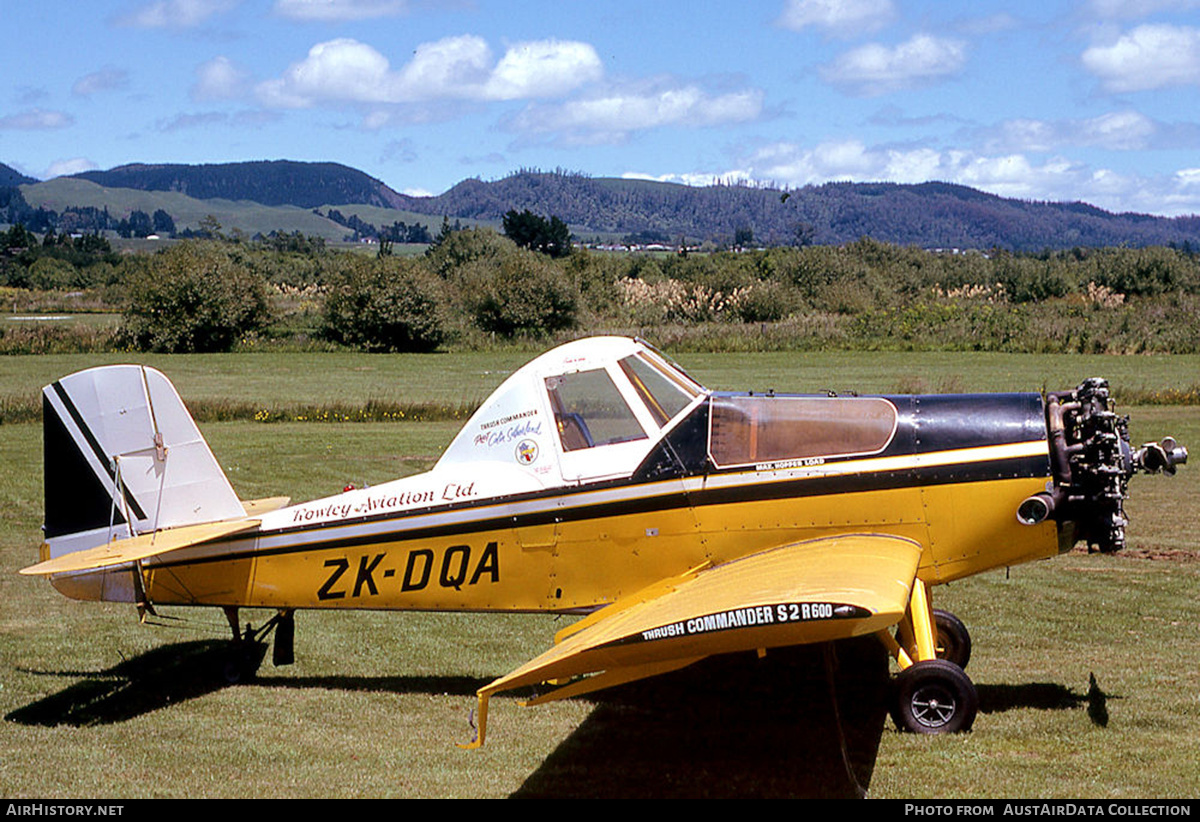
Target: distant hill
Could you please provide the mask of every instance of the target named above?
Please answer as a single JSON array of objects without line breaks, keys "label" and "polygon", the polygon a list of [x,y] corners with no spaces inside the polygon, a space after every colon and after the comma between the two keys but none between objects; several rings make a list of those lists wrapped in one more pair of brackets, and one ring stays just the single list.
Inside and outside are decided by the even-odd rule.
[{"label": "distant hill", "polygon": [[[468,178],[439,196],[411,198],[360,171],[337,163],[265,161],[210,165],[128,165],[38,184],[1,165],[0,170],[24,179],[22,191],[31,206],[62,210],[69,204],[61,196],[69,187],[53,183],[90,181],[108,192],[126,191],[119,199],[88,194],[89,204],[119,211],[135,191],[160,200],[164,194],[187,195],[190,213],[234,214],[251,204],[282,210],[255,214],[252,230],[313,231],[313,210],[333,207],[348,216],[355,210],[370,209],[369,221],[378,227],[424,214],[434,227],[444,218],[496,224],[511,208],[562,218],[579,238],[636,236],[645,240],[729,243],[738,235],[760,245],[839,244],[865,236],[900,245],[1030,251],[1088,246],[1200,245],[1200,217],[1164,218],[1138,214],[1114,214],[1084,203],[1035,202],[1004,198],[962,186],[938,182],[909,185],[885,183],[836,183],[785,190],[758,185],[713,185],[700,187],[650,181],[591,177],[581,173],[523,170],[493,182]],[[182,228],[192,219],[162,205]],[[321,231],[331,235],[343,230],[322,218]],[[242,225],[241,215],[227,225]],[[393,209],[403,216],[387,217]]]},{"label": "distant hill", "polygon": [[[96,229],[95,220],[98,214],[109,215],[114,219],[127,218],[136,209],[151,215],[160,209],[170,214],[179,230],[199,228],[201,221],[210,217],[216,219],[226,233],[240,231],[250,236],[278,231],[317,236],[331,242],[340,241],[351,232],[348,228],[324,216],[329,208],[311,209],[288,205],[268,206],[248,200],[197,199],[175,191],[150,191],[126,188],[111,188],[86,180],[69,177],[60,177],[8,190],[24,196],[19,202],[33,212],[15,216],[40,232],[48,226],[38,226],[38,216],[44,211],[59,215],[59,220],[51,226],[57,231],[72,230],[92,231]],[[355,204],[334,206],[348,217],[352,215],[381,227],[400,221],[425,224],[431,232],[437,232],[442,216],[433,217],[384,207]],[[0,188],[0,223],[5,222],[4,189]],[[81,218],[94,218],[81,224]]]},{"label": "distant hill", "polygon": [[1002,198],[963,186],[934,182],[915,185],[834,183],[791,190],[742,185],[690,186],[559,173],[522,172],[494,182],[467,179],[438,197],[410,201],[409,210],[496,221],[510,208],[561,217],[578,234],[589,231],[617,234],[658,233],[669,239],[732,240],[738,231],[750,230],[756,242],[770,245],[803,242],[838,244],[869,236],[884,242],[925,247],[984,248],[999,247],[1022,251],[1125,244],[1139,246],[1188,242],[1200,248],[1200,217],[1166,218],[1135,214],[1113,214],[1083,203],[1045,203]]},{"label": "distant hill", "polygon": [[0,187],[12,187],[27,184],[36,183],[37,180],[22,174],[6,164],[0,163]]},{"label": "distant hill", "polygon": [[358,170],[335,163],[309,163],[289,161],[261,161],[239,163],[200,165],[153,165],[135,164],[120,166],[107,171],[88,171],[72,176],[112,188],[177,192],[199,200],[218,199],[255,202],[269,206],[291,205],[309,209],[325,205],[358,204],[395,208],[404,208],[403,197],[381,182]]}]

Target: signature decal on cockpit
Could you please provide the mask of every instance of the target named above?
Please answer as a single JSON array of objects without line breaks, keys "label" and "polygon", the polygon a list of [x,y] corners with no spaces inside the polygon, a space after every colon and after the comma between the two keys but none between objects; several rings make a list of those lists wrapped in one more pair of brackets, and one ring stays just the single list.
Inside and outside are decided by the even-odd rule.
[{"label": "signature decal on cockpit", "polygon": [[538,411],[531,410],[509,415],[481,424],[473,442],[476,447],[492,448],[498,446],[542,435],[542,421],[529,418],[537,417]]}]

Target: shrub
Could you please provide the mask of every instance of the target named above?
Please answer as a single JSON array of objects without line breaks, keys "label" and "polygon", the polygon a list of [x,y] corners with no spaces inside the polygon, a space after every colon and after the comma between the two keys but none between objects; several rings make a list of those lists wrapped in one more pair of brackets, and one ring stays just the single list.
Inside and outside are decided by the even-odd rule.
[{"label": "shrub", "polygon": [[589,312],[594,316],[612,316],[619,306],[621,295],[617,283],[627,267],[627,257],[600,252],[592,252],[585,249],[577,249],[560,263],[564,272],[580,294],[580,312]]},{"label": "shrub", "polygon": [[340,270],[330,275],[324,306],[325,332],[334,340],[370,351],[399,352],[424,352],[434,350],[444,339],[439,296],[440,283],[420,262],[390,257],[371,259],[347,256]]},{"label": "shrub", "polygon": [[543,255],[522,248],[505,253],[497,260],[478,259],[462,267],[457,277],[461,303],[476,326],[483,330],[508,337],[521,334],[538,336],[574,326],[578,309],[579,295],[575,285],[558,266]]},{"label": "shrub", "polygon": [[729,308],[740,321],[750,323],[774,322],[782,320],[801,307],[801,301],[796,290],[783,283],[775,281],[761,281],[736,291],[731,296]]},{"label": "shrub", "polygon": [[478,260],[497,262],[504,256],[517,248],[515,243],[491,230],[483,228],[474,228],[448,232],[440,243],[430,247],[427,252],[428,261],[435,273],[444,278],[453,278],[460,269],[469,264]]},{"label": "shrub", "polygon": [[177,353],[227,351],[244,335],[261,330],[270,320],[266,283],[237,260],[233,251],[212,242],[185,242],[159,252],[143,264],[126,267],[128,303],[123,315],[122,334],[131,345],[141,350]]},{"label": "shrub", "polygon": [[41,290],[64,289],[69,288],[77,284],[77,272],[74,266],[67,261],[50,257],[40,257],[31,266],[28,273],[28,283],[31,288]]}]

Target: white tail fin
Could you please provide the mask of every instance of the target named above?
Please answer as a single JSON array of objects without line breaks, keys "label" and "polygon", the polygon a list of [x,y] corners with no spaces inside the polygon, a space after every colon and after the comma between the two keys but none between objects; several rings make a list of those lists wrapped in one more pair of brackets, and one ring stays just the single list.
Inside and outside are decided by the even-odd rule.
[{"label": "white tail fin", "polygon": [[246,512],[168,378],[154,368],[134,365],[115,365],[86,370],[67,376],[43,389],[45,500],[45,559],[91,548],[109,541],[167,528],[244,517]]}]

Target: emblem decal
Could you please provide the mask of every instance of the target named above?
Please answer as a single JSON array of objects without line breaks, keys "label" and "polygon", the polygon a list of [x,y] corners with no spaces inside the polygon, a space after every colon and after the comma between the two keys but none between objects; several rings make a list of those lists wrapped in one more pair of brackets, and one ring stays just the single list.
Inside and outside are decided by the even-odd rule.
[{"label": "emblem decal", "polygon": [[538,458],[539,450],[536,441],[530,439],[526,439],[519,442],[515,450],[515,455],[518,462],[524,465],[529,465],[535,462]]}]

